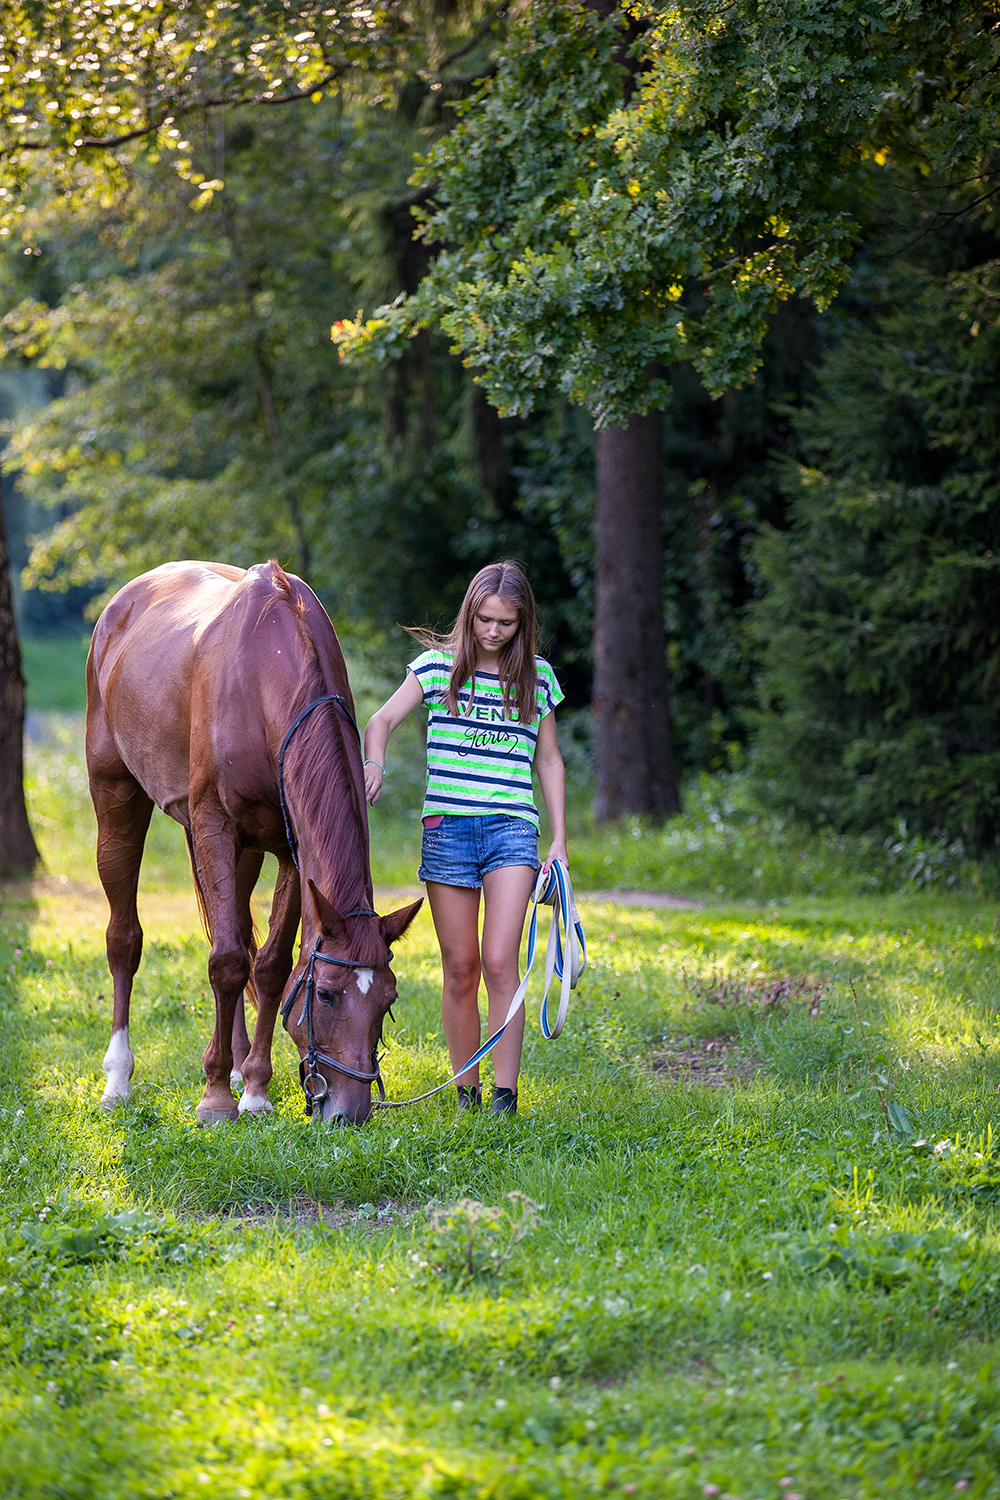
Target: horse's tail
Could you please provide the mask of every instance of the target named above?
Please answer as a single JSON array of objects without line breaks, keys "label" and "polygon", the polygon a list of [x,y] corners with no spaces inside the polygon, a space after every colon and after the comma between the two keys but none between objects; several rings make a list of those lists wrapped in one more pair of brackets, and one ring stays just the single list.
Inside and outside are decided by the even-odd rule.
[{"label": "horse's tail", "polygon": [[[198,872],[191,832],[185,828],[185,833],[193,881],[202,927],[210,945],[212,941],[211,925]],[[251,915],[251,934],[248,946],[251,968],[251,973],[244,992],[256,1012],[259,1008],[259,1001],[253,979],[253,965],[260,947],[260,932]]]},{"label": "horse's tail", "polygon": [[260,934],[255,921],[251,917],[252,923],[252,932],[248,947],[251,965],[250,976],[246,986],[245,993],[255,1012],[259,1010],[259,1002],[253,979],[253,967],[260,945]]},{"label": "horse's tail", "polygon": [[196,862],[192,836],[190,829],[185,828],[185,834],[189,857],[192,876],[202,928],[210,945],[213,939],[208,911],[200,881]]}]

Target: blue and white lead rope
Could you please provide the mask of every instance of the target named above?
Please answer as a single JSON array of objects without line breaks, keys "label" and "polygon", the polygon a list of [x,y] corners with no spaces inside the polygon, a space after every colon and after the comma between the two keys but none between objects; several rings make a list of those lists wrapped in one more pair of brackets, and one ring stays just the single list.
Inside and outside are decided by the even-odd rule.
[{"label": "blue and white lead rope", "polygon": [[[525,1001],[537,948],[537,923],[539,905],[550,905],[553,909],[545,960],[545,982],[540,1011],[540,1027],[546,1039],[553,1040],[559,1036],[565,1024],[571,992],[586,969],[586,945],[584,932],[577,910],[568,869],[558,860],[548,870],[540,869],[532,894],[525,975],[511,1001],[503,1023],[469,1060],[443,1083],[412,1099],[394,1101],[382,1100],[375,1107],[380,1109],[399,1108],[425,1100],[446,1088],[486,1057],[500,1039]],[[560,979],[559,1005],[554,1023],[549,1023],[547,1001],[553,978]]]}]

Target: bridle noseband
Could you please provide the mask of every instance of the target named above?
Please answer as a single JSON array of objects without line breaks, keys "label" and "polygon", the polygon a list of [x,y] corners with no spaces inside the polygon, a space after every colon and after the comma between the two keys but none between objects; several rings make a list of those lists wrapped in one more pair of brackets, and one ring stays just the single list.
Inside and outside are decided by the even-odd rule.
[{"label": "bridle noseband", "polygon": [[[306,1057],[299,1062],[300,1083],[305,1097],[305,1114],[311,1117],[315,1104],[325,1099],[329,1091],[328,1082],[315,1065],[321,1063],[357,1081],[377,1084],[380,1101],[385,1100],[385,1090],[380,1071],[377,1045],[373,1050],[371,1073],[352,1068],[315,1047],[313,1012],[316,987],[315,978],[315,967],[317,960],[342,967],[356,970],[372,966],[335,957],[322,951],[322,936],[319,936],[310,954],[307,967],[299,977],[280,1012],[286,1031],[290,1013],[296,999],[304,985],[305,993],[302,1018],[306,1024],[307,1040]],[[373,911],[355,908],[343,915],[347,917],[378,915]],[[322,1085],[322,1091],[313,1092],[312,1084],[316,1081]],[[387,962],[391,963],[393,955],[390,949]]]},{"label": "bridle noseband", "polygon": [[[340,958],[322,951],[321,935],[310,954],[307,967],[299,977],[280,1013],[286,1030],[290,1012],[301,989],[305,987],[303,1015],[307,1033],[307,1051],[299,1066],[300,1083],[305,1097],[305,1114],[311,1117],[315,1105],[327,1097],[330,1085],[315,1065],[319,1062],[357,1081],[377,1084],[381,1101],[385,1099],[385,1090],[380,1071],[377,1045],[372,1054],[372,1072],[368,1073],[352,1068],[318,1049],[315,1044],[313,1018],[315,990],[315,965],[317,960],[355,970],[373,966]],[[292,828],[285,794],[283,769],[286,750],[296,730],[314,710],[328,702],[334,702],[354,728],[360,739],[360,731],[344,697],[339,694],[328,694],[313,701],[301,712],[285,734],[278,755],[278,792],[288,845],[295,868],[299,869],[297,843]],[[374,910],[356,907],[344,913],[344,917],[378,917]],[[322,1092],[313,1092],[311,1086],[316,1081],[322,1085]],[[390,949],[386,963],[391,963],[393,955]]]}]

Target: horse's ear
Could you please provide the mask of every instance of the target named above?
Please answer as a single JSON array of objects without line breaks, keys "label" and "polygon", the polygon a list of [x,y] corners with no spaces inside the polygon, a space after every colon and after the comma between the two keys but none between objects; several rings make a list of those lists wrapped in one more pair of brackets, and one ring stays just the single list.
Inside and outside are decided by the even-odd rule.
[{"label": "horse's ear", "polygon": [[338,911],[316,886],[310,877],[307,882],[319,926],[323,934],[328,936],[339,946],[346,945],[349,935],[345,924]]},{"label": "horse's ear", "polygon": [[423,903],[422,897],[411,905],[400,909],[381,918],[381,926],[385,937],[390,946],[402,937],[418,913]]}]

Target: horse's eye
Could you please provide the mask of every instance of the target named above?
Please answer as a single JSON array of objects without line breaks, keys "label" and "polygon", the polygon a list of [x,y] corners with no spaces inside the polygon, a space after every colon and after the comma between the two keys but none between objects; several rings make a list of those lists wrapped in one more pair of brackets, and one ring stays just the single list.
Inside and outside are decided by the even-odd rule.
[{"label": "horse's eye", "polygon": [[331,1007],[335,1005],[343,991],[333,989],[317,988],[316,993],[319,999]]}]

